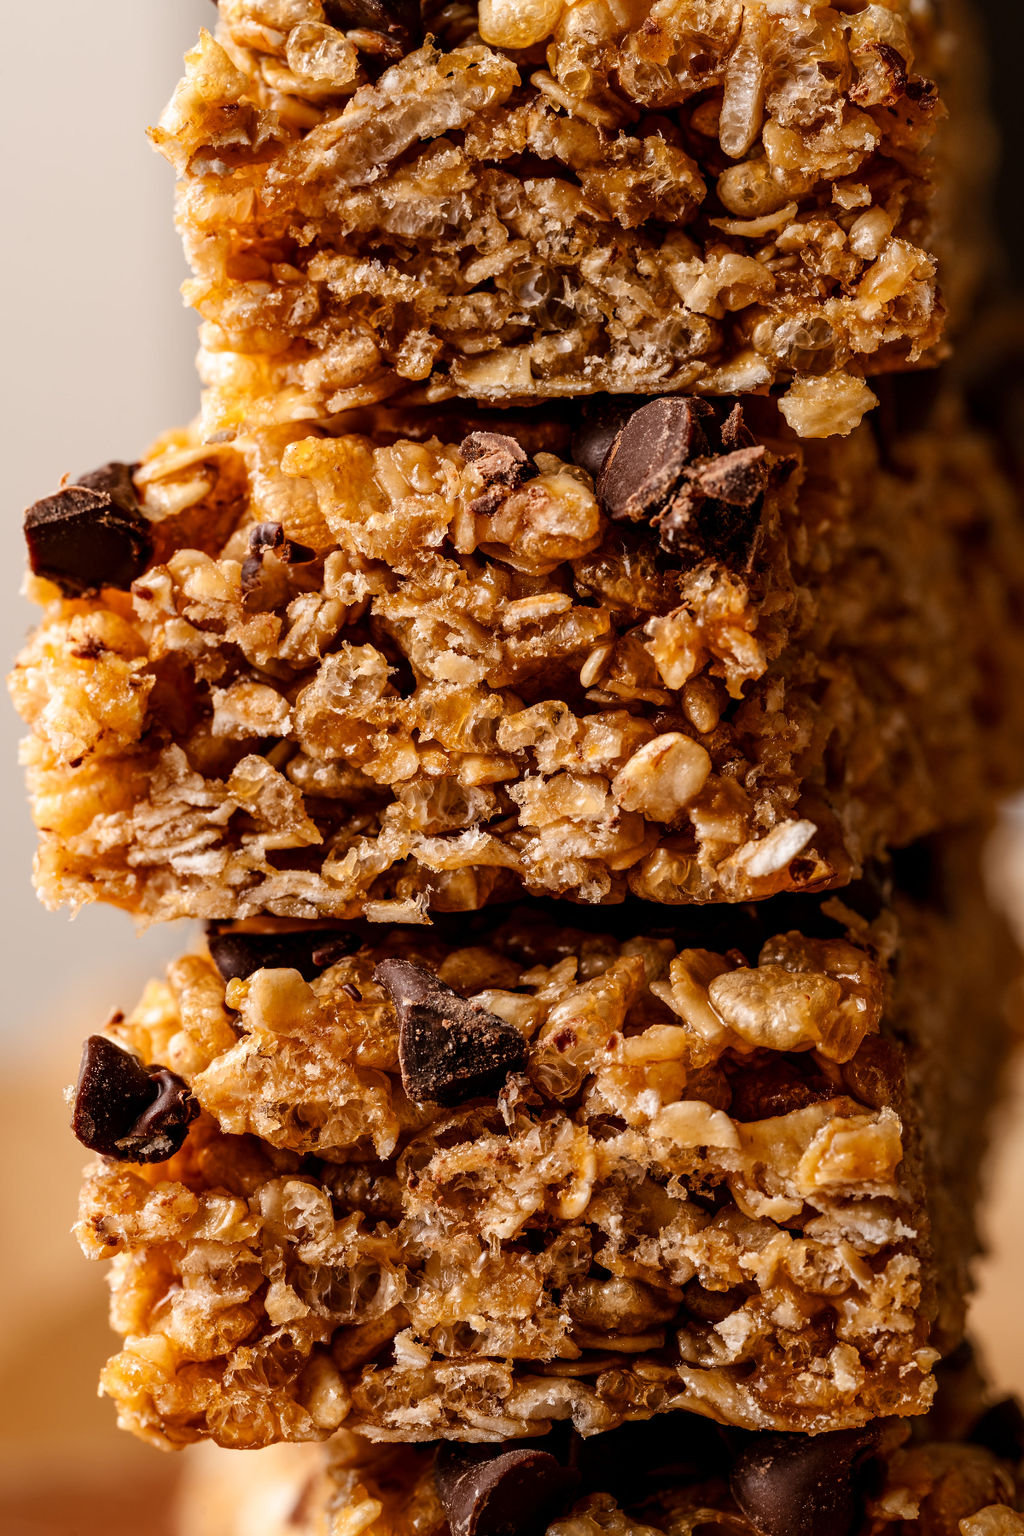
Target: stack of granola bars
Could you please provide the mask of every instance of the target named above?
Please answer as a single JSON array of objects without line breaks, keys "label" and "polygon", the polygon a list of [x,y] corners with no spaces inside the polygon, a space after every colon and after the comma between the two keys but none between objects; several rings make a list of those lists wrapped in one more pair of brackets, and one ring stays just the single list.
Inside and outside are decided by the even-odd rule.
[{"label": "stack of granola bars", "polygon": [[113,1322],[125,1340],[101,1378],[125,1426],[163,1446],[277,1447],[268,1460],[208,1465],[194,1483],[187,1536],[687,1536],[717,1524],[738,1536],[1020,1536],[1021,1412],[989,1400],[962,1334],[981,1160],[1011,1031],[1004,1000],[1015,958],[978,878],[984,821],[997,796],[1024,778],[1024,521],[997,444],[971,415],[944,337],[967,322],[984,246],[973,165],[969,19],[936,0],[222,0],[154,137],[173,165],[201,332],[202,418],[143,457],[81,475],[26,513],[31,592],[45,610],[13,677],[40,844],[36,882],[47,904],[109,901],[145,921],[203,918],[206,936],[86,1044],[73,1107],[75,1133],[93,1152],[77,1231],[87,1253],[112,1260]]}]

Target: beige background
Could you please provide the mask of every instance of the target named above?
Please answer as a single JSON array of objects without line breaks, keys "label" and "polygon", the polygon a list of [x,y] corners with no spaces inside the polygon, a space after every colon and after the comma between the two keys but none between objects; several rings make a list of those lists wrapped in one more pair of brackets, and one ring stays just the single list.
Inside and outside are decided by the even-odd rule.
[{"label": "beige background", "polygon": [[[114,457],[132,458],[163,428],[193,415],[198,397],[191,367],[195,326],[176,293],[184,272],[171,224],[171,174],[143,138],[177,79],[182,52],[214,15],[208,0],[1,0],[4,24],[1,206],[7,227],[0,248],[3,325],[2,580],[0,652],[12,658],[32,617],[17,593],[23,559],[19,516],[25,504],[55,488],[63,471],[79,473]],[[92,908],[74,920],[42,910],[28,888],[33,839],[15,758],[18,724],[5,700],[0,705],[0,803],[4,808],[0,888],[0,926],[4,955],[0,1042],[0,1209],[0,1428],[5,1530],[41,1536],[164,1532],[172,1462],[114,1433],[111,1407],[96,1401],[93,1382],[106,1346],[101,1275],[80,1259],[67,1234],[73,1212],[79,1152],[68,1132],[60,1089],[75,1073],[80,1040],[115,1007],[131,1002],[146,975],[180,944],[182,935],[155,930],[139,939],[125,916]],[[999,1255],[985,1265],[975,1324],[1000,1385],[1024,1387],[1024,1325],[1018,1273],[1024,1259],[1020,1191],[1024,1184],[1024,1134],[1017,1135],[997,1170],[988,1221]]]},{"label": "beige background", "polygon": [[[56,487],[62,472],[79,473],[113,458],[133,459],[159,431],[194,414],[198,397],[192,366],[196,326],[176,292],[185,272],[171,221],[172,174],[144,139],[181,73],[181,55],[215,14],[208,0],[0,0],[4,40],[0,94],[0,208],[4,222],[0,267],[3,337],[0,556],[0,647],[7,668],[33,616],[18,594],[22,571],[21,510]],[[0,1025],[0,1525],[9,1536],[164,1535],[168,1484],[178,1463],[114,1433],[111,1407],[95,1398],[95,1378],[107,1345],[102,1277],[79,1257],[69,1236],[81,1152],[68,1134],[60,1088],[75,1075],[81,1038],[129,997],[182,936],[156,931],[139,939],[125,916],[93,907],[75,919],[43,911],[28,886],[33,842],[16,756],[19,725],[5,697],[0,700],[0,803],[4,807],[0,883],[3,996]]]}]

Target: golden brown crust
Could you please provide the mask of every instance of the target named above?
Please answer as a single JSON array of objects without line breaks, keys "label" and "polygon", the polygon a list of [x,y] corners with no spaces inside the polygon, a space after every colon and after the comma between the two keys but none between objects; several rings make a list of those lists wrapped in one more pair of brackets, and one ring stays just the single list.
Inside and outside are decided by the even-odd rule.
[{"label": "golden brown crust", "polygon": [[[171,1445],[208,1437],[235,1447],[324,1437],[343,1423],[376,1438],[489,1440],[535,1434],[566,1417],[587,1434],[681,1406],[747,1428],[831,1430],[925,1409],[930,1398],[937,1280],[943,1278],[942,1346],[956,1341],[965,1278],[945,1250],[974,1246],[964,1195],[972,1193],[982,1127],[1007,1040],[998,1002],[1003,936],[962,885],[955,922],[901,901],[899,961],[890,966],[892,915],[867,928],[848,911],[797,901],[823,936],[776,931],[773,906],[677,919],[665,935],[627,938],[559,929],[551,914],[528,908],[500,925],[481,917],[457,939],[432,930],[360,930],[361,948],[305,981],[296,969],[265,968],[226,984],[206,954],[185,956],[112,1036],[184,1076],[205,1111],[180,1155],[162,1167],[96,1163],[86,1182],[78,1235],[89,1254],[114,1258],[114,1322],[127,1341],[102,1378],[128,1428]],[[522,1031],[528,1059],[497,1096],[446,1109],[410,1100],[399,1064],[396,1012],[372,975],[381,955],[405,958]],[[949,1173],[923,1122],[946,1125],[953,1100],[980,1134],[960,1149],[959,1183],[936,1202],[934,1253],[922,1191]],[[961,1064],[941,1076],[973,1083],[973,1100],[918,1079],[929,1052]]]},{"label": "golden brown crust", "polygon": [[[282,1446],[252,1456],[206,1448],[190,1463],[181,1498],[181,1536],[357,1536],[445,1536],[448,1527],[433,1477],[434,1449],[373,1446],[343,1431],[328,1447]],[[925,1420],[912,1442],[891,1423],[882,1427],[872,1475],[875,1481],[849,1536],[1023,1536],[1024,1520],[1018,1512],[1021,1492],[1017,1466],[976,1443],[943,1439]],[[547,1536],[684,1536],[718,1527],[725,1536],[757,1536],[757,1528],[741,1513],[729,1491],[730,1457],[724,1464],[662,1480],[632,1499],[587,1491],[547,1525]],[[678,1458],[685,1463],[694,1438],[703,1452],[699,1424],[694,1437],[692,1420],[679,1416]],[[604,1470],[617,1472],[616,1459],[636,1448],[618,1446],[611,1436]]]},{"label": "golden brown crust", "polygon": [[[672,904],[755,898],[840,884],[883,848],[974,817],[992,792],[1016,783],[1022,641],[1013,613],[1024,586],[1024,552],[1016,499],[985,440],[965,428],[948,400],[921,431],[903,433],[881,451],[866,426],[848,440],[796,448],[767,410],[765,484],[748,546],[666,556],[651,526],[608,521],[586,472],[546,449],[536,451],[524,484],[487,486],[457,443],[407,437],[410,417],[389,412],[372,435],[265,433],[238,452],[175,439],[147,459],[137,479],[163,558],[126,593],[65,601],[45,582],[34,587],[47,612],[11,679],[16,703],[34,731],[24,750],[42,843],[37,882],[47,903],[109,900],[146,919],[257,915],[422,920],[429,910],[470,909],[521,891],[613,903],[628,893]],[[249,552],[253,526],[272,518],[314,558],[298,564]],[[222,530],[230,505],[235,529],[225,545],[211,539],[206,514]]]},{"label": "golden brown crust", "polygon": [[336,30],[318,0],[221,0],[218,42],[205,33],[154,138],[180,174],[178,218],[195,276],[186,292],[202,316],[207,429],[220,432],[319,417],[401,393],[429,400],[465,395],[495,401],[610,391],[732,393],[792,383],[783,408],[795,430],[808,437],[848,432],[874,400],[862,376],[916,363],[936,351],[944,315],[935,275],[930,146],[942,109],[932,80],[954,53],[936,5],[741,4],[737,0],[521,5],[504,3],[428,8],[428,41],[399,58],[364,32]]}]

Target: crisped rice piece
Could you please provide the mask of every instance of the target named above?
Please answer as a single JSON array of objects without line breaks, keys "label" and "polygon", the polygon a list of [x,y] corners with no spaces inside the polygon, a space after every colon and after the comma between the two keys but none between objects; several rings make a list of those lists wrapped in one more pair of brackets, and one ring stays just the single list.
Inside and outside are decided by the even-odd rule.
[{"label": "crisped rice piece", "polygon": [[[783,408],[801,436],[849,432],[875,400],[864,376],[933,359],[944,323],[935,256],[944,236],[931,193],[933,134],[944,113],[934,79],[957,73],[959,53],[952,11],[929,0],[833,5],[821,0],[629,0],[548,0],[424,6],[423,27],[352,28],[353,8],[319,0],[221,0],[217,41],[205,31],[153,139],[179,174],[178,220],[194,275],[185,292],[201,316],[206,430],[219,433],[319,417],[393,396],[510,401],[608,391],[732,393],[791,383]],[[952,124],[951,144],[978,146],[973,121]]]},{"label": "crisped rice piece", "polygon": [[[31,585],[46,613],[11,679],[15,702],[32,729],[24,754],[41,845],[36,883],[48,905],[107,900],[146,920],[258,916],[425,921],[431,911],[469,910],[525,891],[605,904],[632,895],[678,905],[838,887],[885,848],[973,818],[992,793],[1019,782],[1023,662],[1024,538],[1017,499],[986,439],[963,425],[953,399],[943,398],[922,427],[882,441],[866,424],[847,440],[797,445],[768,401],[745,406],[752,433],[727,406],[697,425],[706,440],[667,499],[627,476],[587,472],[593,433],[553,420],[478,413],[474,433],[447,419],[377,411],[335,436],[297,428],[259,435],[239,450],[171,438],[144,461],[135,482],[154,534],[155,560],[130,589],[67,595],[43,579]],[[625,434],[645,412],[709,409],[671,397],[626,417]]]},{"label": "crisped rice piece", "polygon": [[885,1420],[868,1429],[813,1437],[722,1432],[689,1414],[677,1414],[585,1441],[570,1431],[527,1447],[520,1442],[489,1447],[475,1464],[463,1448],[373,1445],[343,1430],[327,1446],[289,1445],[246,1455],[204,1446],[186,1470],[178,1508],[182,1536],[455,1536],[475,1528],[532,1531],[550,1536],[686,1536],[720,1527],[724,1536],[790,1536],[795,1532],[871,1536],[1024,1536],[1020,1471],[1024,1418],[1015,1400],[990,1401],[980,1382],[968,1394],[945,1380],[940,1385],[935,1409],[911,1427],[904,1421]]},{"label": "crisped rice piece", "polygon": [[[438,930],[369,928],[256,936],[222,929],[150,987],[136,1012],[109,1025],[111,1039],[181,1077],[202,1109],[180,1153],[162,1165],[98,1161],[87,1174],[77,1235],[88,1255],[112,1259],[113,1322],[126,1341],[101,1378],[126,1428],[170,1446],[207,1438],[239,1448],[327,1437],[343,1424],[374,1439],[487,1441],[541,1434],[562,1419],[588,1435],[681,1407],[742,1428],[823,1431],[926,1410],[936,1352],[959,1339],[978,1161],[1009,1032],[1000,1008],[1006,941],[963,866],[928,883],[950,893],[951,917],[902,898],[869,924],[847,907],[806,897],[676,915],[632,908],[617,935],[559,927],[559,913],[532,905],[510,915],[451,919]],[[524,1064],[498,1089],[445,1107],[411,1098],[407,1032],[413,1023],[440,1038],[461,1009],[521,1037]],[[430,999],[413,1020],[393,962],[422,978]]]}]

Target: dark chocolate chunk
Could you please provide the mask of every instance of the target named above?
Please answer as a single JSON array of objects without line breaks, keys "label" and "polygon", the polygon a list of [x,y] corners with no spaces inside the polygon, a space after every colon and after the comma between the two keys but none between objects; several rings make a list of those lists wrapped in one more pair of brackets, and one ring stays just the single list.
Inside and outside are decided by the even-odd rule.
[{"label": "dark chocolate chunk", "polygon": [[126,590],[146,568],[153,554],[152,527],[140,508],[132,482],[132,465],[112,463],[84,475],[55,494],[32,505],[24,515],[24,531],[32,572],[55,582],[66,595],[75,596],[106,586]]},{"label": "dark chocolate chunk", "polygon": [[587,471],[597,481],[612,443],[625,423],[644,403],[643,398],[635,395],[619,396],[599,396],[585,402],[581,407],[579,424],[572,435],[571,450],[573,462]]},{"label": "dark chocolate chunk", "polygon": [[632,414],[615,437],[605,457],[596,487],[599,498],[612,521],[649,519],[663,510],[691,460],[709,452],[704,425],[713,419],[713,411],[705,401],[681,396],[658,397]]},{"label": "dark chocolate chunk", "polygon": [[755,445],[705,460],[685,471],[680,487],[653,521],[659,532],[662,547],[670,553],[697,558],[713,555],[741,569],[748,566],[758,539],[767,474],[764,445]]},{"label": "dark chocolate chunk", "polygon": [[383,961],[375,968],[374,979],[385,989],[395,1006],[399,1027],[399,1062],[405,1091],[416,1102],[434,1102],[448,1107],[478,1096],[498,1093],[509,1074],[524,1068],[527,1049],[518,1028],[468,1001],[429,972],[409,962],[393,959]]},{"label": "dark chocolate chunk", "polygon": [[299,971],[305,980],[310,981],[338,960],[355,952],[360,946],[358,935],[327,929],[313,929],[283,933],[255,933],[212,930],[207,932],[207,943],[211,957],[225,982],[239,978],[246,978],[260,969],[292,968]]},{"label": "dark chocolate chunk", "polygon": [[461,442],[459,450],[466,462],[474,464],[484,483],[484,490],[469,506],[474,514],[491,514],[511,492],[536,472],[525,451],[515,438],[507,435],[488,431],[473,431]]},{"label": "dark chocolate chunk", "polygon": [[548,1452],[529,1447],[475,1446],[442,1443],[435,1454],[434,1475],[439,1497],[447,1516],[451,1536],[539,1536],[550,1520],[565,1506],[571,1496],[577,1478]]},{"label": "dark chocolate chunk", "polygon": [[128,509],[134,509],[139,506],[134,484],[134,475],[140,466],[117,461],[112,461],[76,478],[73,484],[99,493],[109,495],[112,499]]},{"label": "dark chocolate chunk", "polygon": [[317,551],[285,537],[283,526],[280,522],[264,522],[253,526],[249,536],[249,553],[242,565],[241,584],[244,594],[252,591],[258,584],[264,556],[267,552],[272,551],[284,562],[290,564],[305,564],[317,560]]},{"label": "dark chocolate chunk", "polygon": [[861,1520],[865,1500],[874,1489],[877,1471],[874,1436],[870,1430],[849,1430],[810,1436],[799,1434],[760,1434],[736,1456],[730,1478],[731,1491],[740,1510],[764,1536],[849,1536]]},{"label": "dark chocolate chunk", "polygon": [[1007,1397],[992,1405],[977,1421],[972,1428],[969,1437],[972,1443],[984,1447],[1001,1459],[1017,1464],[1024,1458],[1024,1413],[1016,1397]]},{"label": "dark chocolate chunk", "polygon": [[[707,400],[673,396],[655,399],[632,413],[612,442],[597,478],[597,494],[612,521],[648,521],[657,529],[662,549],[677,558],[695,562],[711,556],[737,570],[749,570],[760,542],[761,517],[768,478],[765,447],[757,443],[746,425],[741,405],[734,405],[722,421]],[[593,447],[595,458],[602,444],[599,437]]]},{"label": "dark chocolate chunk", "polygon": [[199,1106],[182,1079],[168,1069],[157,1066],[147,1067],[135,1056],[104,1036],[94,1035],[85,1042],[73,1106],[72,1129],[77,1139],[90,1150],[119,1160],[137,1163],[162,1162],[179,1151],[185,1140],[189,1125],[199,1113]]},{"label": "dark chocolate chunk", "polygon": [[722,501],[731,506],[747,508],[755,502],[765,489],[766,475],[764,463],[765,449],[763,445],[754,445],[738,449],[711,460],[692,472],[693,483],[708,500]]},{"label": "dark chocolate chunk", "polygon": [[382,33],[405,52],[413,48],[423,39],[423,25],[419,0],[323,0],[324,17],[327,22],[340,30],[357,29]]},{"label": "dark chocolate chunk", "polygon": [[460,444],[459,452],[466,461],[476,463],[489,478],[504,478],[508,484],[514,484],[528,460],[526,452],[515,438],[508,435],[489,431],[477,430],[467,435]]}]

